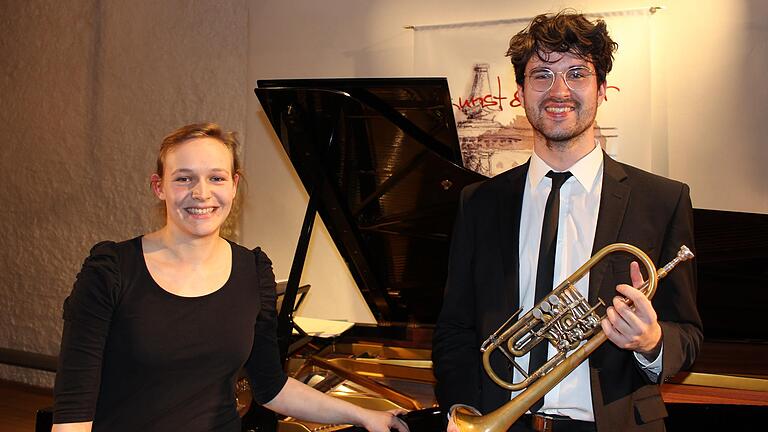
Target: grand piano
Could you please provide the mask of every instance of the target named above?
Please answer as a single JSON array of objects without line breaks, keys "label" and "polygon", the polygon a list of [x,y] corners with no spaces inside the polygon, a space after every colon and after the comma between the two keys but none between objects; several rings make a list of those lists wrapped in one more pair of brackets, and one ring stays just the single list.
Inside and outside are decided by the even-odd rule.
[{"label": "grand piano", "polygon": [[[431,332],[440,309],[452,224],[462,188],[485,177],[462,167],[453,113],[445,79],[415,78],[409,79],[301,80],[259,81],[256,92],[266,114],[310,197],[282,305],[293,304],[316,214],[320,215],[376,320],[377,327],[357,326],[330,344],[304,337],[292,337],[292,308],[281,307],[278,333],[282,352],[293,375],[309,383],[320,380],[320,389],[341,393],[351,386],[373,395],[364,404],[390,409],[380,398],[421,413],[410,418],[411,423],[432,422],[430,429],[440,429],[445,416],[430,408],[435,404],[430,358]],[[357,375],[385,384],[381,388]],[[306,373],[320,369],[321,378]],[[280,430],[287,428],[286,422],[280,422]]]},{"label": "grand piano", "polygon": [[[442,429],[444,416],[434,405],[429,357],[432,330],[439,312],[446,273],[451,229],[462,187],[485,178],[463,167],[446,79],[435,78],[261,80],[255,90],[266,115],[308,193],[309,202],[282,304],[294,304],[316,213],[320,215],[379,325],[355,327],[341,338],[319,341],[304,334],[294,335],[293,307],[280,310],[279,339],[286,366],[293,376],[337,396],[368,406],[383,408],[398,406],[415,411],[408,418],[412,431]],[[688,430],[698,425],[738,427],[768,418],[768,334],[760,312],[768,299],[764,290],[768,285],[768,215],[696,209],[695,214],[700,309],[705,325],[705,342],[702,353],[692,370],[663,385],[662,391],[670,413],[668,430]],[[281,431],[329,429],[325,426],[304,424],[283,418],[278,426]],[[244,430],[264,428],[246,418]]]}]

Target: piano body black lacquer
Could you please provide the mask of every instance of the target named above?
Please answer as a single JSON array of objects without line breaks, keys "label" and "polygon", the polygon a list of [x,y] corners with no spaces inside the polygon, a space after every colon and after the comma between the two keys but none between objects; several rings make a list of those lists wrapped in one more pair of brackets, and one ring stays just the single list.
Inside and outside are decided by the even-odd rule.
[{"label": "piano body black lacquer", "polygon": [[[461,188],[484,178],[462,167],[459,145],[446,79],[431,78],[392,78],[380,79],[259,80],[256,92],[267,116],[308,193],[309,202],[283,304],[292,304],[304,263],[315,214],[319,213],[379,325],[375,327],[353,327],[350,337],[337,340],[317,352],[309,352],[301,340],[291,339],[291,309],[281,309],[280,348],[294,374],[324,390],[336,389],[335,394],[366,405],[387,408],[393,403],[407,409],[427,408],[434,403],[430,362],[431,333],[439,311],[446,274],[449,238]],[[684,430],[721,423],[732,427],[764,419],[768,403],[768,337],[762,310],[767,303],[768,273],[768,215],[695,210],[697,259],[700,285],[699,304],[705,326],[705,345],[692,372],[683,373],[661,388],[669,409],[668,430]],[[421,409],[409,421],[412,431],[441,430],[444,414],[434,409]],[[310,430],[315,426],[282,421],[280,431]],[[353,395],[337,391],[341,387],[355,387],[360,393]]]},{"label": "piano body black lacquer", "polygon": [[[463,167],[447,82],[445,78],[391,78],[383,79],[260,80],[255,91],[268,118],[310,198],[282,305],[293,304],[293,294],[298,286],[316,213],[320,215],[378,324],[374,327],[357,326],[340,339],[316,353],[301,347],[304,340],[291,337],[291,308],[280,308],[279,342],[292,374],[303,381],[321,381],[318,387],[359,403],[383,409],[397,406],[416,411],[408,418],[413,430],[441,430],[445,415],[431,408],[435,403],[430,359],[431,333],[439,312],[446,275],[450,234],[462,187],[485,178]],[[302,429],[295,422],[280,422],[280,430]],[[353,396],[338,390],[354,387],[360,392]],[[296,357],[310,363],[296,366]]]},{"label": "piano body black lacquer", "polygon": [[669,412],[667,423],[668,430],[762,430],[768,422],[768,326],[765,313],[768,302],[768,215],[703,209],[694,209],[694,225],[698,288],[697,302],[704,327],[704,341],[700,354],[690,371],[682,372],[662,386],[662,393]]}]

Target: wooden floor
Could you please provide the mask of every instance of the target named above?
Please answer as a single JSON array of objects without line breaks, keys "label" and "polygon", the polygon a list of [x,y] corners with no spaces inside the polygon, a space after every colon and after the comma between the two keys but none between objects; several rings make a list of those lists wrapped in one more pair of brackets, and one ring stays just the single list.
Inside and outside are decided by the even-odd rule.
[{"label": "wooden floor", "polygon": [[35,416],[38,409],[51,406],[53,401],[52,391],[10,382],[0,380],[0,431],[5,432],[34,432],[35,428]]}]

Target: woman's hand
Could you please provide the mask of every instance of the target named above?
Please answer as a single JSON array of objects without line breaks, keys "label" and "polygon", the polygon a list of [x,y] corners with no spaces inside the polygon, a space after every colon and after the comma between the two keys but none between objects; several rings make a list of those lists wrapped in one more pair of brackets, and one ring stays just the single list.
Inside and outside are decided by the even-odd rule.
[{"label": "woman's hand", "polygon": [[361,425],[366,428],[369,432],[390,432],[390,430],[396,430],[400,432],[409,432],[409,429],[406,423],[396,415],[405,413],[406,411],[398,409],[395,410],[386,411],[364,410],[366,411],[363,418],[361,418]]},{"label": "woman's hand", "polygon": [[328,424],[353,424],[365,427],[369,432],[389,432],[393,429],[399,432],[409,432],[408,426],[396,415],[406,412],[402,410],[379,411],[362,408],[340,399],[335,398],[320,392],[290,377],[281,391],[270,401],[264,404],[265,407],[278,413],[313,422]]}]

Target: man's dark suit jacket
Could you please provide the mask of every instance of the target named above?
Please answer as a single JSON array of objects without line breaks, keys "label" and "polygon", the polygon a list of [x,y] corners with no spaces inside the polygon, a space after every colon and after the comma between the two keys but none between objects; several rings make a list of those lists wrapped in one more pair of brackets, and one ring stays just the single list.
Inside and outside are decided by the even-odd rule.
[{"label": "man's dark suit jacket", "polygon": [[[483,371],[479,347],[481,342],[496,330],[519,306],[518,249],[522,200],[528,169],[527,163],[486,181],[468,187],[464,190],[453,234],[444,303],[433,339],[433,360],[438,402],[446,409],[457,403],[469,404],[487,413],[510,400],[510,393],[492,382]],[[611,243],[622,242],[638,246],[660,267],[675,257],[680,246],[686,245],[693,250],[692,210],[688,186],[620,163],[604,154],[604,175],[593,252]],[[598,431],[663,430],[666,411],[657,384],[651,382],[639,366],[632,352],[621,349],[608,341],[595,351],[589,360],[593,408]],[[689,261],[679,266],[661,281],[652,301],[663,331],[663,368],[659,378],[663,380],[692,364],[698,352],[702,338],[702,329],[695,298],[695,266]],[[594,305],[599,296],[609,305],[616,293],[616,284],[630,283],[629,265],[633,257],[626,254],[612,254],[591,270],[588,301]],[[500,353],[491,360],[500,376],[511,382],[511,369]]]}]

